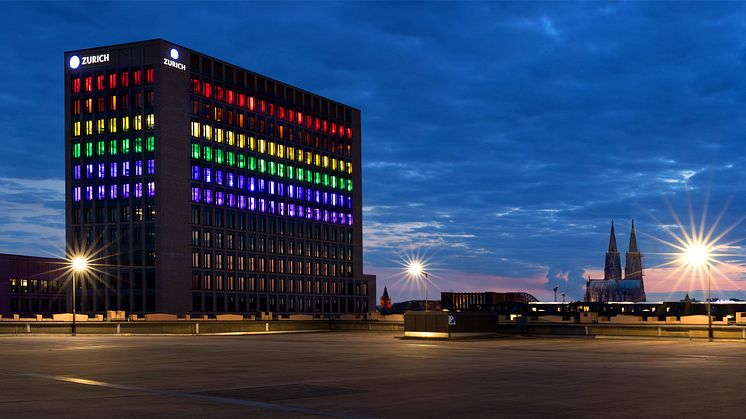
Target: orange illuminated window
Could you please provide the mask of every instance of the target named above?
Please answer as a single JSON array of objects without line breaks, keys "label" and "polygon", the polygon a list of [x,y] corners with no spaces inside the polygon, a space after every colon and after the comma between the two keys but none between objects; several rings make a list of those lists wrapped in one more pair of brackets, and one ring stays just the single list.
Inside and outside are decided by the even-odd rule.
[{"label": "orange illuminated window", "polygon": [[222,86],[215,86],[216,94],[216,100],[222,101],[224,97],[223,98],[224,92]]},{"label": "orange illuminated window", "polygon": [[112,73],[110,74],[109,75],[109,88],[116,88],[117,86],[117,75],[116,73]]},{"label": "orange illuminated window", "polygon": [[129,72],[127,71],[125,71],[120,74],[120,83],[121,87],[125,87],[125,88],[129,86]]},{"label": "orange illuminated window", "polygon": [[72,93],[80,93],[81,87],[81,81],[79,77],[76,77],[72,79]]},{"label": "orange illuminated window", "polygon": [[296,114],[297,118],[297,124],[303,124],[303,116],[302,112],[298,111]]},{"label": "orange illuminated window", "polygon": [[249,97],[248,104],[250,110],[253,111],[255,110],[255,98],[253,97]]},{"label": "orange illuminated window", "polygon": [[266,113],[266,103],[264,100],[260,100],[259,103],[259,111],[262,113]]}]

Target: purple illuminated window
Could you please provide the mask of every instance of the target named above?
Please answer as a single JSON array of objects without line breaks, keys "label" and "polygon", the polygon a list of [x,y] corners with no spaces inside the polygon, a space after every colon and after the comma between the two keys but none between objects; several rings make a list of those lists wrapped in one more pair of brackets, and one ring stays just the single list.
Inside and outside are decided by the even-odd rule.
[{"label": "purple illuminated window", "polygon": [[336,193],[332,193],[331,196],[331,204],[332,206],[336,206],[337,204],[337,195]]},{"label": "purple illuminated window", "polygon": [[311,202],[313,201],[313,195],[312,197],[313,192],[312,190],[307,188],[306,191],[306,201]]},{"label": "purple illuminated window", "polygon": [[91,186],[87,186],[85,190],[85,198],[88,202],[89,201],[93,200],[93,187]]},{"label": "purple illuminated window", "polygon": [[151,182],[153,181],[147,183],[147,196],[150,197],[154,197],[155,195],[155,182]]},{"label": "purple illuminated window", "polygon": [[347,199],[347,207],[348,209],[352,209],[352,197],[348,196]]},{"label": "purple illuminated window", "polygon": [[118,171],[118,164],[115,162],[111,163],[110,164],[110,177],[115,178],[117,177]]},{"label": "purple illuminated window", "polygon": [[284,202],[280,202],[278,203],[279,209],[279,213],[281,216],[285,216],[285,204]]},{"label": "purple illuminated window", "polygon": [[353,225],[353,218],[352,214],[348,214],[347,218],[348,220],[348,225],[351,226]]},{"label": "purple illuminated window", "polygon": [[199,180],[200,178],[200,167],[198,166],[192,166],[192,180]]},{"label": "purple illuminated window", "polygon": [[97,191],[97,198],[98,200],[102,200],[105,199],[106,195],[106,189],[104,185],[99,185]]},{"label": "purple illuminated window", "polygon": [[106,174],[106,167],[105,163],[99,163],[97,168],[98,170],[98,178],[105,178]]},{"label": "purple illuminated window", "polygon": [[211,183],[212,181],[212,170],[209,168],[204,168],[204,181],[207,183]]},{"label": "purple illuminated window", "polygon": [[134,186],[134,194],[135,198],[141,198],[142,196],[142,183],[135,183]]},{"label": "purple illuminated window", "polygon": [[321,201],[321,195],[319,191],[318,190],[314,192],[315,201],[316,203],[320,203]]},{"label": "purple illuminated window", "polygon": [[77,187],[73,188],[73,199],[75,202],[79,202],[81,199],[81,189],[80,187]]},{"label": "purple illuminated window", "polygon": [[246,188],[246,180],[245,176],[241,175],[239,175],[238,178],[238,184],[237,188],[242,190]]},{"label": "purple illuminated window", "polygon": [[216,205],[221,206],[224,204],[224,196],[223,192],[218,191],[215,195],[216,195]]},{"label": "purple illuminated window", "polygon": [[117,199],[117,185],[110,185],[109,192],[109,198],[112,199]]},{"label": "purple illuminated window", "polygon": [[298,218],[303,218],[304,216],[304,208],[302,205],[298,205],[297,208],[297,214]]},{"label": "purple illuminated window", "polygon": [[338,222],[337,212],[333,210],[331,214],[332,216],[331,222],[335,224]]},{"label": "purple illuminated window", "polygon": [[302,200],[304,195],[304,188],[300,186],[296,186],[296,198],[300,200]]},{"label": "purple illuminated window", "polygon": [[81,178],[81,166],[79,165],[75,165],[73,171],[73,176],[75,180],[80,180]]},{"label": "purple illuminated window", "polygon": [[211,204],[213,201],[213,199],[212,190],[208,189],[205,189],[204,192],[204,202],[207,203]]},{"label": "purple illuminated window", "polygon": [[238,198],[238,207],[241,209],[246,209],[246,196],[242,195],[239,195]]},{"label": "purple illuminated window", "polygon": [[142,162],[141,160],[137,160],[136,162],[135,160],[135,176],[142,176]]},{"label": "purple illuminated window", "polygon": [[261,199],[261,197],[258,201],[258,210],[261,212],[266,212],[266,203],[265,199]]},{"label": "purple illuminated window", "polygon": [[221,170],[216,170],[215,173],[215,180],[218,185],[222,185],[223,183],[223,171]]},{"label": "purple illuminated window", "polygon": [[192,194],[192,201],[195,202],[200,202],[200,188],[198,187],[193,187],[191,188]]},{"label": "purple illuminated window", "polygon": [[230,207],[235,207],[236,202],[235,201],[235,195],[231,193],[228,193],[227,196],[227,205]]},{"label": "purple illuminated window", "polygon": [[274,195],[276,191],[275,190],[275,182],[273,181],[269,181],[269,192],[270,194]]},{"label": "purple illuminated window", "polygon": [[121,186],[122,194],[122,198],[129,198],[130,196],[130,185],[128,184],[122,184]]},{"label": "purple illuminated window", "polygon": [[86,167],[86,178],[88,179],[92,179],[93,177],[93,164],[87,164]]},{"label": "purple illuminated window", "polygon": [[122,162],[122,176],[128,177],[130,172],[130,162]]},{"label": "purple illuminated window", "polygon": [[314,220],[319,221],[321,220],[321,213],[319,209],[317,208],[315,209],[314,210]]},{"label": "purple illuminated window", "polygon": [[310,220],[313,219],[313,212],[311,207],[306,207],[306,219]]},{"label": "purple illuminated window", "polygon": [[266,183],[264,179],[259,179],[258,182],[258,191],[261,193],[265,192],[265,183]]},{"label": "purple illuminated window", "polygon": [[294,217],[295,215],[295,205],[293,204],[288,204],[288,216],[290,217]]},{"label": "purple illuminated window", "polygon": [[148,160],[147,163],[147,174],[151,174],[149,175],[155,174],[155,164],[154,160]]},{"label": "purple illuminated window", "polygon": [[323,192],[323,203],[324,205],[328,205],[329,198],[328,194],[329,196],[328,192]]},{"label": "purple illuminated window", "polygon": [[248,200],[248,209],[252,211],[255,211],[256,209],[256,199],[253,197],[249,197]]},{"label": "purple illuminated window", "polygon": [[329,222],[330,220],[330,215],[328,210],[323,210],[323,221],[325,222]]},{"label": "purple illuminated window", "polygon": [[268,200],[268,207],[269,213],[274,214],[275,214],[276,209],[274,200]]},{"label": "purple illuminated window", "polygon": [[234,187],[234,174],[229,172],[226,175],[227,186],[230,187]]},{"label": "purple illuminated window", "polygon": [[295,187],[292,185],[288,185],[288,197],[291,198],[295,198]]},{"label": "purple illuminated window", "polygon": [[253,191],[252,192],[256,191],[256,179],[253,177],[249,177],[248,179],[249,183],[248,185],[249,191]]},{"label": "purple illuminated window", "polygon": [[282,183],[278,183],[277,187],[277,191],[279,196],[284,197],[285,195],[285,185]]}]

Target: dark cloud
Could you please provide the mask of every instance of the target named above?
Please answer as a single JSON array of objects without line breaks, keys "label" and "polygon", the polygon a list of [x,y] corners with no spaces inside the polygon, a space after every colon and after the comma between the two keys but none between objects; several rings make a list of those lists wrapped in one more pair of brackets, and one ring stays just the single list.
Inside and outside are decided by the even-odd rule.
[{"label": "dark cloud", "polygon": [[[629,220],[636,219],[647,266],[664,264],[666,248],[653,238],[667,234],[658,225],[674,222],[667,203],[686,221],[689,205],[698,217],[705,203],[710,203],[709,221],[730,201],[721,226],[730,225],[746,212],[744,138],[746,123],[746,31],[743,26],[746,10],[741,3],[653,2],[433,2],[365,2],[179,3],[33,2],[6,4],[0,22],[4,30],[0,45],[5,54],[0,75],[6,82],[0,95],[0,125],[4,130],[0,178],[63,179],[62,52],[88,46],[162,37],[360,108],[363,112],[363,182],[367,265],[386,268],[396,266],[398,249],[425,244],[439,248],[438,262],[441,267],[485,278],[483,289],[491,289],[490,276],[515,279],[517,287],[537,288],[535,278],[547,277],[543,292],[562,281],[572,298],[581,298],[583,271],[602,267],[610,218],[618,219],[620,247],[626,248]],[[0,250],[10,251],[22,237],[3,234]],[[746,227],[736,227],[730,235],[746,238]],[[58,196],[49,206],[60,209]]]}]

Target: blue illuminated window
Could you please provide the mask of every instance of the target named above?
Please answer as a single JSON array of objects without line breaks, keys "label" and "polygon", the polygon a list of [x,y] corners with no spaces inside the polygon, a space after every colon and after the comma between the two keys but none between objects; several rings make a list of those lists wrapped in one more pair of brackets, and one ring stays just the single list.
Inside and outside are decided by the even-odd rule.
[{"label": "blue illuminated window", "polygon": [[77,187],[73,188],[73,199],[75,202],[79,202],[81,199],[81,189],[80,187]]},{"label": "blue illuminated window", "polygon": [[273,181],[269,181],[269,193],[273,195],[275,194],[275,182]]},{"label": "blue illuminated window", "polygon": [[265,199],[260,198],[259,200],[258,198],[258,207],[260,212],[266,212],[266,203]]},{"label": "blue illuminated window", "polygon": [[118,171],[118,164],[115,162],[111,163],[110,164],[110,177],[115,178],[117,177]]},{"label": "blue illuminated window", "polygon": [[134,194],[135,198],[141,198],[142,196],[142,183],[135,183],[134,188],[135,189]]},{"label": "blue illuminated window", "polygon": [[235,195],[231,193],[230,193],[228,194],[227,195],[227,205],[230,207],[235,207],[236,202],[235,197]]},{"label": "blue illuminated window", "polygon": [[239,195],[238,198],[238,208],[241,209],[246,209],[246,197],[243,195]]},{"label": "blue illuminated window", "polygon": [[295,204],[288,204],[288,216],[293,217],[295,216]]},{"label": "blue illuminated window", "polygon": [[216,205],[222,206],[224,203],[224,196],[223,192],[217,191],[215,195],[216,197]]},{"label": "blue illuminated window", "polygon": [[192,194],[192,201],[195,202],[200,202],[200,197],[201,199],[200,192],[200,188],[198,187],[193,187],[191,188]]},{"label": "blue illuminated window", "polygon": [[192,179],[195,180],[199,180],[200,178],[200,174],[201,170],[199,166],[194,166],[193,164],[192,169]]},{"label": "blue illuminated window", "polygon": [[155,174],[155,164],[154,160],[148,160],[147,163],[147,174],[151,175],[154,174]]},{"label": "blue illuminated window", "polygon": [[256,207],[256,199],[253,197],[249,197],[248,200],[248,208],[249,210],[254,211]]},{"label": "blue illuminated window", "polygon": [[246,188],[246,179],[243,175],[239,175],[238,178],[238,189],[242,190]]},{"label": "blue illuminated window", "polygon": [[106,195],[106,189],[104,185],[99,185],[98,187],[97,194],[97,198],[98,200],[102,200],[105,199]]},{"label": "blue illuminated window", "polygon": [[117,185],[112,185],[110,186],[109,197],[112,199],[116,199],[117,197]]},{"label": "blue illuminated window", "polygon": [[212,190],[208,189],[205,189],[204,192],[204,202],[210,204],[213,202],[212,194]]},{"label": "blue illuminated window", "polygon": [[79,165],[75,165],[73,169],[73,178],[76,180],[80,180],[81,178],[81,166]]},{"label": "blue illuminated window", "polygon": [[105,163],[99,163],[98,166],[98,178],[105,178],[106,174],[106,167]]},{"label": "blue illuminated window", "polygon": [[85,198],[88,202],[89,201],[93,200],[93,187],[91,186],[87,186],[85,190]]},{"label": "blue illuminated window", "polygon": [[262,193],[265,192],[265,180],[263,179],[259,179],[258,182],[258,191]]},{"label": "blue illuminated window", "polygon": [[227,186],[230,187],[234,187],[234,174],[230,172],[229,172],[227,173],[226,174]]},{"label": "blue illuminated window", "polygon": [[93,164],[87,164],[86,167],[86,178],[88,179],[92,179],[93,177]]},{"label": "blue illuminated window", "polygon": [[150,197],[154,197],[155,195],[155,182],[151,182],[153,181],[147,183],[147,196]]},{"label": "blue illuminated window", "polygon": [[130,196],[130,185],[128,184],[122,184],[122,198],[129,198]]},{"label": "blue illuminated window", "polygon": [[130,162],[122,162],[122,176],[128,177],[130,172]]},{"label": "blue illuminated window", "polygon": [[135,176],[142,176],[142,162],[141,160],[137,160],[136,162],[135,160]]},{"label": "blue illuminated window", "polygon": [[256,179],[253,177],[249,177],[249,190],[253,192],[256,191]]},{"label": "blue illuminated window", "polygon": [[210,168],[204,168],[204,181],[207,183],[211,183],[212,181],[212,172]]},{"label": "blue illuminated window", "polygon": [[221,170],[216,170],[215,174],[216,182],[217,184],[222,185],[223,183],[223,171]]}]

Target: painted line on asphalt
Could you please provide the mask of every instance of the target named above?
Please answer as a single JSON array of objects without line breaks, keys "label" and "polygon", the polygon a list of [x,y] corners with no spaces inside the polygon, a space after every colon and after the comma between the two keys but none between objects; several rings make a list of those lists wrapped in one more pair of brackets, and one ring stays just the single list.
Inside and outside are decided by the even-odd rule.
[{"label": "painted line on asphalt", "polygon": [[75,384],[107,388],[172,397],[185,398],[223,404],[232,404],[247,407],[271,410],[299,414],[341,418],[364,418],[366,417],[337,412],[333,412],[258,401],[206,395],[172,390],[164,390],[152,389],[128,385],[124,385],[95,380],[57,375],[51,375],[35,373],[4,370],[0,370],[0,374],[19,375]]}]

